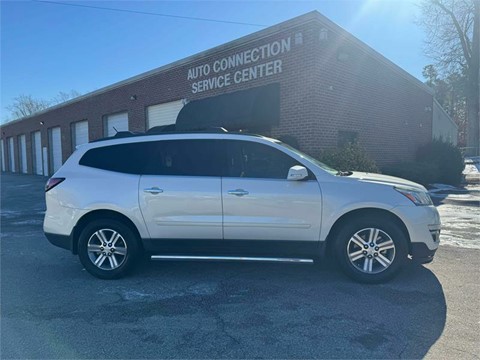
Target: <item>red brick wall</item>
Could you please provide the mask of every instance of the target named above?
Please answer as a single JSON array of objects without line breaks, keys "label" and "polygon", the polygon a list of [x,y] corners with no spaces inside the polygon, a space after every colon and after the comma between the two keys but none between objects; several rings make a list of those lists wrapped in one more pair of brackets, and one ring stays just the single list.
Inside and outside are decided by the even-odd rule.
[{"label": "red brick wall", "polygon": [[[320,106],[318,119],[324,147],[336,147],[338,129],[358,131],[360,143],[379,164],[390,163],[403,160],[412,160],[416,150],[419,146],[431,141],[432,127],[432,95],[417,85],[412,83],[382,62],[369,55],[364,51],[341,38],[332,34],[324,48],[319,53],[317,64],[319,71],[319,85],[316,90],[320,99]],[[339,53],[347,54],[348,58],[338,59]]]},{"label": "red brick wall", "polygon": [[[144,131],[146,124],[146,106],[182,99],[194,100],[278,82],[280,86],[281,105],[279,126],[268,131],[272,136],[293,135],[298,139],[301,149],[316,155],[322,149],[336,147],[338,130],[351,130],[358,131],[360,142],[380,164],[401,160],[412,160],[415,148],[431,139],[431,112],[425,111],[425,107],[432,106],[432,96],[359,48],[329,30],[327,41],[320,41],[320,29],[324,26],[316,21],[303,24],[266,37],[256,39],[238,47],[227,49],[193,62],[179,66],[149,77],[27,119],[2,126],[2,139],[15,135],[16,150],[17,135],[25,133],[27,142],[28,172],[33,173],[31,142],[31,133],[38,130],[42,131],[42,147],[48,146],[47,128],[61,125],[63,161],[71,154],[71,123],[88,118],[90,141],[103,137],[103,116],[128,110],[130,131]],[[259,63],[277,59],[282,59],[282,73],[218,89],[192,94],[191,81],[187,80],[188,69],[207,63],[211,64],[217,59],[288,37],[291,37],[291,51]],[[295,33],[303,33],[303,45],[295,45]],[[348,59],[338,60],[338,51],[349,53]],[[5,141],[7,164],[8,168],[8,149]],[[130,100],[131,95],[136,95],[136,100]]]}]

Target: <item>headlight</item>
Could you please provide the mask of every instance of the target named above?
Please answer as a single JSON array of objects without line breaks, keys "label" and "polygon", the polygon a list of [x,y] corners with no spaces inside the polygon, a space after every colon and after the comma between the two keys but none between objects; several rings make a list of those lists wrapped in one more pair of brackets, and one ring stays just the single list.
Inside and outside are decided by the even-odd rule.
[{"label": "headlight", "polygon": [[409,188],[394,187],[394,189],[404,195],[416,205],[419,206],[424,206],[433,205],[432,201],[430,197],[426,192],[413,189]]}]

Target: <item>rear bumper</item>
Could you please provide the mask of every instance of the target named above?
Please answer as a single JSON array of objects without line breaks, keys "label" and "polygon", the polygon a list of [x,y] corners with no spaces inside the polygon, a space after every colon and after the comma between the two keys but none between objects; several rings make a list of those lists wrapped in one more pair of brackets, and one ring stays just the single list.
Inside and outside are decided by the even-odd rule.
[{"label": "rear bumper", "polygon": [[73,253],[73,240],[71,236],[69,235],[63,235],[44,232],[46,237],[50,243],[56,246],[64,249],[69,250]]},{"label": "rear bumper", "polygon": [[412,258],[415,262],[422,263],[428,263],[432,261],[434,257],[435,253],[437,249],[432,249],[434,250],[429,249],[425,243],[421,243],[417,242],[418,243],[411,243],[411,251],[410,251]]}]

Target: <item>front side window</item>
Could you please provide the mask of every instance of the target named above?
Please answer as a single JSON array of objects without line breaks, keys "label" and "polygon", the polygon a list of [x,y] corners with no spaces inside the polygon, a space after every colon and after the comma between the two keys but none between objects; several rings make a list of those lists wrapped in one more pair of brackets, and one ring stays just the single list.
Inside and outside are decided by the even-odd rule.
[{"label": "front side window", "polygon": [[288,149],[293,152],[297,155],[306,160],[318,166],[329,173],[334,175],[339,173],[339,171],[323,163],[309,155],[308,155],[293,147],[287,144],[280,141],[276,141],[277,144],[282,146]]},{"label": "front side window", "polygon": [[272,179],[287,179],[288,172],[291,167],[297,165],[303,165],[286,154],[272,147],[260,143],[241,141],[228,141],[228,155],[227,176],[234,177],[259,178]]}]

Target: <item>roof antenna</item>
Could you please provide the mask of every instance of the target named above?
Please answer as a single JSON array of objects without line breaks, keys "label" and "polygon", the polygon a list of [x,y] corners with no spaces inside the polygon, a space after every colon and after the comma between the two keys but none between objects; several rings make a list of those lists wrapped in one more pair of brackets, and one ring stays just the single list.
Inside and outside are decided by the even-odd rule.
[{"label": "roof antenna", "polygon": [[117,134],[118,132],[118,131],[113,125],[112,127],[116,132]]}]

